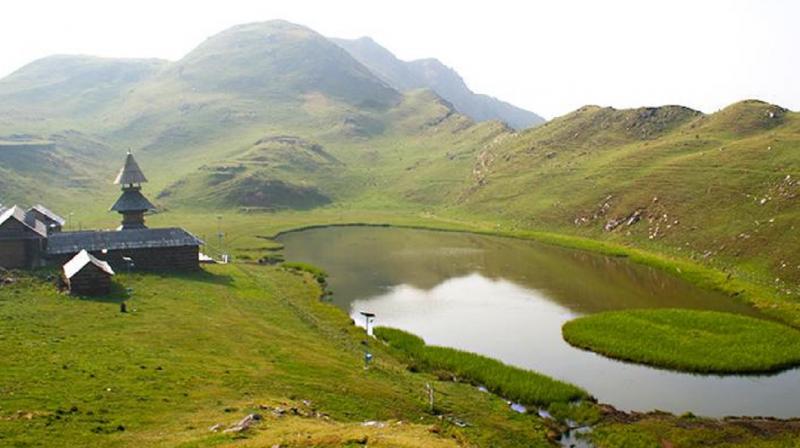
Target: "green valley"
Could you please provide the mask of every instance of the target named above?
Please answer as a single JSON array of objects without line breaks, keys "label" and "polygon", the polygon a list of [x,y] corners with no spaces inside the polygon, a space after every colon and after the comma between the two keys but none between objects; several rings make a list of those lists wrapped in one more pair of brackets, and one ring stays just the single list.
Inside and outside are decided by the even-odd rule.
[{"label": "green valley", "polygon": [[[651,309],[594,314],[564,311],[566,341],[614,358],[694,372],[782,372],[798,364],[796,328],[800,328],[800,141],[800,113],[759,100],[743,100],[711,114],[676,105],[622,109],[589,105],[546,122],[534,113],[470,90],[458,74],[437,60],[402,61],[370,39],[330,39],[306,27],[281,20],[238,25],[210,37],[177,61],[60,55],[37,60],[0,80],[0,206],[44,204],[68,219],[64,230],[115,228],[119,218],[107,211],[120,191],[111,184],[118,164],[129,149],[149,177],[143,191],[158,208],[147,215],[148,227],[182,226],[203,240],[202,253],[231,263],[205,265],[195,273],[116,272],[111,296],[71,297],[58,288],[59,267],[0,271],[0,446],[554,446],[572,431],[585,428],[594,446],[793,446],[800,435],[797,419],[681,417],[654,409],[619,410],[594,398],[590,389],[469,350],[445,347],[401,330],[382,328],[370,339],[345,312],[325,301],[338,291],[326,283],[325,267],[284,259],[277,237],[288,232],[327,226],[388,226],[509,237],[507,244],[535,241],[568,249],[587,265],[625,259],[638,268],[615,268],[636,280],[642,266],[738,302],[759,316],[726,319],[708,311],[672,311],[665,324]],[[741,351],[769,352],[742,367],[739,351],[719,355],[721,346],[740,342]],[[252,430],[225,431],[250,414],[258,416]],[[386,295],[399,285],[380,277]],[[511,400],[530,407],[522,413],[510,409]],[[665,349],[665,333],[675,337],[676,347]],[[445,255],[473,253],[455,245]]]}]

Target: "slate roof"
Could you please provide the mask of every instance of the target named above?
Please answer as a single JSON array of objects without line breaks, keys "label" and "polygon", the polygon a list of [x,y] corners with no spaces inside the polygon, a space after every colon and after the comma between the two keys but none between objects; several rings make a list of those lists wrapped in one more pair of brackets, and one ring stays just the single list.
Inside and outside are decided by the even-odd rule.
[{"label": "slate roof", "polygon": [[181,228],[165,228],[149,229],[145,228],[116,231],[98,231],[64,232],[50,235],[47,246],[47,255],[60,255],[76,253],[83,249],[92,252],[100,251],[104,249],[111,250],[198,246],[203,244],[202,240]]},{"label": "slate roof", "polygon": [[0,214],[0,226],[10,219],[15,219],[37,234],[42,237],[47,237],[47,229],[44,223],[35,219],[35,217],[29,215],[22,209],[15,205]]},{"label": "slate roof", "polygon": [[147,182],[147,180],[135,159],[130,151],[127,154],[124,165],[119,172],[114,182],[116,184],[139,184]]},{"label": "slate roof", "polygon": [[66,223],[66,220],[60,216],[56,214],[47,208],[40,204],[37,204],[29,209],[28,212],[35,211],[40,213],[59,225],[62,226]]},{"label": "slate roof", "polygon": [[129,211],[140,211],[155,210],[155,206],[138,190],[126,190],[118,199],[110,209],[112,211],[122,212]]},{"label": "slate roof", "polygon": [[90,254],[85,250],[82,250],[63,266],[63,271],[66,277],[70,279],[76,274],[89,264],[93,264],[94,265],[106,273],[113,276],[115,273],[107,262],[99,260]]}]

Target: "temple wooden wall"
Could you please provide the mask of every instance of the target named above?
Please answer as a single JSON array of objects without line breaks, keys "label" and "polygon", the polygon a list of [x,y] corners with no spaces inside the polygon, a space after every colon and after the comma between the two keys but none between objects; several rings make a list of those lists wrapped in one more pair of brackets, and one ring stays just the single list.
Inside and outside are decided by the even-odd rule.
[{"label": "temple wooden wall", "polygon": [[[121,258],[130,257],[134,262],[133,271],[190,271],[199,269],[199,246],[183,246],[181,247],[110,250],[106,255],[101,252],[92,252],[91,254],[100,260],[107,261],[117,273],[126,273],[128,268],[127,263]],[[68,254],[57,258],[50,261],[63,265],[76,254]]]}]

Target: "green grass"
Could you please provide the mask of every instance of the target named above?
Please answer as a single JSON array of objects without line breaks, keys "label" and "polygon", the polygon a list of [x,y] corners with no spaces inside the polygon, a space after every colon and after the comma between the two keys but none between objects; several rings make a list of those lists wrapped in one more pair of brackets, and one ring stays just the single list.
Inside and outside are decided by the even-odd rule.
[{"label": "green grass", "polygon": [[[335,307],[319,301],[320,287],[310,274],[256,265],[209,265],[203,272],[181,275],[121,274],[114,277],[121,287],[133,287],[127,314],[119,313],[119,297],[81,299],[58,293],[44,271],[38,276],[15,274],[16,283],[0,286],[0,446],[38,446],[61,447],[86,446],[193,446],[244,445],[340,446],[369,434],[370,445],[395,439],[397,446],[452,446],[454,440],[480,446],[546,446],[546,429],[541,419],[511,413],[503,400],[462,384],[435,381],[437,389],[447,395],[439,403],[448,414],[470,422],[473,426],[462,429],[427,414],[423,386],[432,379],[411,373],[384,348],[374,346],[375,361],[368,371],[363,369],[363,331],[353,327],[348,316]],[[301,400],[310,400],[314,409],[329,416],[329,420],[309,418],[273,419],[243,437],[212,433],[207,429],[216,423],[231,424],[251,412],[269,413],[258,408],[261,404],[305,407]],[[395,420],[405,422],[382,429],[362,429],[361,422],[370,420]]]},{"label": "green grass", "polygon": [[800,364],[800,332],[777,322],[719,312],[674,309],[634,310],[607,312],[580,317],[563,325],[563,336],[566,341],[577,347],[593,351],[617,359],[677,370],[701,373],[763,373],[777,371]]},{"label": "green grass", "polygon": [[385,341],[393,348],[404,354],[412,363],[413,367],[422,370],[436,372],[445,372],[458,379],[467,381],[475,385],[482,385],[490,391],[508,399],[524,404],[546,406],[553,403],[560,403],[589,398],[586,392],[577,387],[534,372],[506,365],[501,362],[481,355],[450,348],[426,345],[421,338],[401,330],[380,327],[375,329],[376,336]]},{"label": "green grass", "polygon": [[724,422],[690,416],[675,417],[663,414],[642,415],[637,421],[623,423],[619,422],[599,425],[589,435],[589,439],[596,448],[614,448],[618,447],[635,448],[690,447],[698,446],[720,448],[734,447],[773,448],[783,448],[796,447],[800,431],[800,426],[796,421],[788,422],[761,420],[754,421],[731,418]]}]

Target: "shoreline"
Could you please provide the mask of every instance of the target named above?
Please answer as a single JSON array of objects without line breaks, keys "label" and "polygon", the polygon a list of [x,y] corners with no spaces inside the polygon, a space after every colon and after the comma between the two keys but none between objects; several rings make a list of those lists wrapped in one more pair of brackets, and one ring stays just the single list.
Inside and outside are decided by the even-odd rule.
[{"label": "shoreline", "polygon": [[790,327],[800,329],[800,306],[790,303],[765,287],[730,276],[725,272],[690,261],[637,248],[581,237],[557,233],[529,230],[508,232],[504,231],[481,230],[467,223],[449,228],[432,225],[418,224],[400,224],[389,222],[376,223],[352,221],[337,223],[300,225],[277,231],[272,235],[257,235],[258,238],[276,240],[287,234],[310,230],[341,227],[379,227],[481,235],[532,241],[559,247],[589,252],[614,257],[626,258],[638,264],[662,270],[700,288],[719,292],[735,300],[748,304],[764,315]]}]

